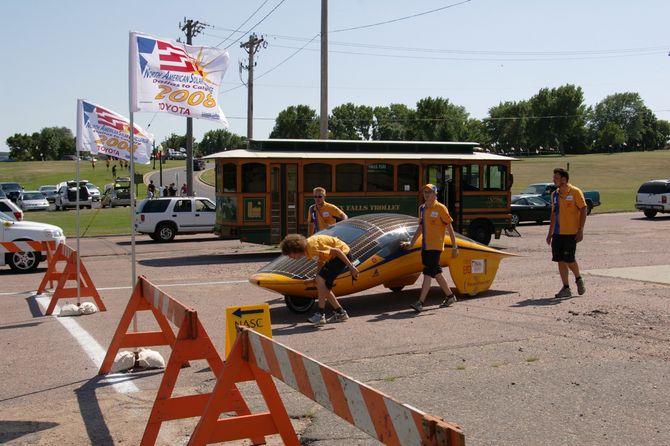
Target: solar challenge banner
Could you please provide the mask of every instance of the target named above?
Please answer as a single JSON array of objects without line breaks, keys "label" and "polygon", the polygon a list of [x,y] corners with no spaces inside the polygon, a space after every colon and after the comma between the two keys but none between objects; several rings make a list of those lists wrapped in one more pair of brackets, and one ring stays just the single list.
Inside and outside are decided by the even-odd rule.
[{"label": "solar challenge banner", "polygon": [[229,55],[227,51],[212,47],[194,46],[135,32],[130,32],[130,61],[129,65],[130,91],[130,112],[164,112],[179,116],[213,120],[228,125],[219,103],[218,98],[223,77],[229,65]]},{"label": "solar challenge banner", "polygon": [[76,144],[77,152],[87,151],[94,155],[101,153],[121,159],[130,160],[130,154],[134,153],[135,162],[143,164],[149,164],[154,136],[134,124],[133,149],[130,148],[129,120],[121,115],[103,107],[79,98],[77,105],[77,129]]}]

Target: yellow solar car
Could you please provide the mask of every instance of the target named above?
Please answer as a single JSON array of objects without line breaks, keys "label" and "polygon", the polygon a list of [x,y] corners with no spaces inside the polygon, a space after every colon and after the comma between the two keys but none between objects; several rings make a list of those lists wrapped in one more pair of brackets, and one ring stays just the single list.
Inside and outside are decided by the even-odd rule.
[{"label": "yellow solar car", "polygon": [[[350,218],[318,233],[337,237],[349,245],[352,258],[360,273],[357,281],[353,281],[348,270],[337,277],[333,289],[334,295],[341,296],[351,294],[382,285],[396,292],[415,282],[422,272],[421,253],[421,237],[411,249],[400,249],[400,242],[410,241],[418,225],[418,219],[407,215],[391,214],[369,214]],[[448,269],[459,293],[473,296],[489,289],[495,277],[501,259],[512,255],[478,243],[456,233],[460,255],[456,258],[451,258],[451,241],[448,234],[445,238],[445,249],[440,259],[440,264]],[[296,313],[306,313],[314,303],[317,293],[313,280],[316,273],[316,261],[307,258],[293,259],[286,256],[281,256],[259,270],[248,279],[251,283],[262,288],[284,295],[286,304],[290,310]]]}]

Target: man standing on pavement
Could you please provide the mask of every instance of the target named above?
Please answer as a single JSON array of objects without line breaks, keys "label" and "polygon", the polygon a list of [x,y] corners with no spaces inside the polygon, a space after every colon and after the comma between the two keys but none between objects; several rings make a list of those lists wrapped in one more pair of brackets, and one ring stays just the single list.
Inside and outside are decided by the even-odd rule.
[{"label": "man standing on pavement", "polygon": [[310,236],[316,232],[331,226],[339,221],[348,219],[348,217],[343,211],[336,206],[325,201],[326,191],[324,187],[317,187],[313,189],[315,204],[309,207],[308,216],[308,235]]},{"label": "man standing on pavement", "polygon": [[451,224],[453,220],[446,206],[437,201],[437,187],[432,184],[426,184],[422,189],[423,196],[426,202],[419,207],[419,226],[410,242],[402,242],[400,246],[404,249],[410,249],[421,235],[422,237],[421,259],[423,266],[423,280],[419,300],[410,306],[417,312],[421,312],[429,291],[432,278],[435,278],[444,294],[444,298],[439,307],[447,307],[456,302],[456,298],[449,287],[440,265],[440,258],[444,248],[445,233],[449,234],[452,247],[452,257],[456,258],[459,254],[454,231]]},{"label": "man standing on pavement", "polygon": [[583,240],[583,232],[587,215],[587,207],[583,193],[580,189],[569,183],[569,173],[560,167],[553,170],[553,181],[557,189],[551,194],[551,203],[552,207],[550,225],[546,241],[552,248],[552,261],[557,262],[559,272],[563,285],[560,291],[555,294],[555,298],[565,298],[573,296],[569,285],[569,271],[574,273],[578,295],[583,295],[586,290],[583,279],[580,274],[579,267],[575,257],[577,244]]},{"label": "man standing on pavement", "polygon": [[326,322],[345,322],[349,317],[346,311],[342,308],[332,290],[336,278],[348,268],[351,274],[352,282],[357,280],[359,272],[351,261],[349,246],[338,238],[326,235],[315,235],[307,239],[302,234],[288,234],[279,245],[283,254],[295,260],[305,256],[317,261],[317,271],[315,280],[318,296],[318,310],[307,320],[318,327],[326,323],[325,310],[326,301],[333,307],[334,313]]}]

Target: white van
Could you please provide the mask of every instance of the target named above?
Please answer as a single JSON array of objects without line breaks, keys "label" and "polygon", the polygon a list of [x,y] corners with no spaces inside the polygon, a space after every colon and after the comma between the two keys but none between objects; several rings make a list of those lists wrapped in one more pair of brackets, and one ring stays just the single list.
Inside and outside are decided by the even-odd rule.
[{"label": "white van", "polygon": [[[79,199],[79,208],[86,207],[90,209],[92,208],[92,200],[90,196],[89,191],[86,185],[89,181],[85,180],[79,180],[79,187],[77,187],[77,182],[73,180],[58,183],[55,201],[55,210],[65,210],[68,208],[75,208],[77,205],[77,199]],[[77,189],[79,189],[79,194],[77,193]]]},{"label": "white van", "polygon": [[635,208],[642,211],[647,218],[654,218],[657,213],[670,213],[670,179],[665,180],[654,180],[643,183],[637,192]]}]

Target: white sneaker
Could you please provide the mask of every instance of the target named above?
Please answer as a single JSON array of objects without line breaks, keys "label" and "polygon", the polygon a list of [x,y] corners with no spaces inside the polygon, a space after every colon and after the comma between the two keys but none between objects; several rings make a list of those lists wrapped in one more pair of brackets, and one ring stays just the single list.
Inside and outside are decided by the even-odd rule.
[{"label": "white sneaker", "polygon": [[308,322],[318,326],[321,325],[325,325],[326,321],[325,314],[323,314],[319,312],[315,312],[309,319],[308,317]]},{"label": "white sneaker", "polygon": [[335,311],[331,317],[327,319],[327,322],[330,323],[339,322],[343,322],[349,319],[349,317],[346,311],[344,310],[343,309],[342,313]]}]

